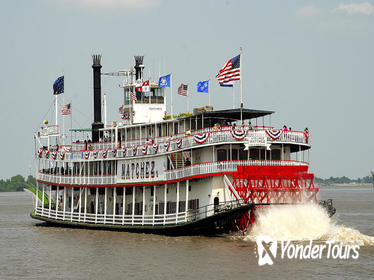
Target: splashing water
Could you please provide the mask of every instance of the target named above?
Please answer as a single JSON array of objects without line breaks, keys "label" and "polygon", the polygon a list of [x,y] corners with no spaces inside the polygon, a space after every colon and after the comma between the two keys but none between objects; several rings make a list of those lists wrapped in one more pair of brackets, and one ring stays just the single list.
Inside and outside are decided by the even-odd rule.
[{"label": "splashing water", "polygon": [[348,244],[374,246],[374,237],[368,236],[361,233],[357,230],[336,224],[328,215],[324,208],[317,204],[303,204],[299,205],[272,206],[256,210],[257,219],[248,235],[244,236],[244,241],[255,241],[258,236],[265,235],[270,237],[275,240],[282,240],[303,241],[312,239],[315,240],[332,240],[344,244]]}]

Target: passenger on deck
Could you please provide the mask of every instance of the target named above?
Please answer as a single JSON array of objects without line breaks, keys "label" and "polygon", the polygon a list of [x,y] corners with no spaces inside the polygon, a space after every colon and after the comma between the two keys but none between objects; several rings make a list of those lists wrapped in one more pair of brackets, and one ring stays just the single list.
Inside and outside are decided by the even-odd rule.
[{"label": "passenger on deck", "polygon": [[252,130],[253,128],[251,122],[252,121],[249,121],[248,126],[249,130]]}]

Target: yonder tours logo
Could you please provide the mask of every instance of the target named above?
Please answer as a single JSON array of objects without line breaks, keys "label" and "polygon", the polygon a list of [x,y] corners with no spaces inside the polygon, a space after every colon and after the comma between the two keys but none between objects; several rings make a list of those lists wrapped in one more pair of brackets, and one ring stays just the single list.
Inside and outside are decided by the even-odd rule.
[{"label": "yonder tours logo", "polygon": [[271,265],[276,261],[276,258],[285,259],[296,259],[305,260],[326,258],[327,259],[358,259],[360,246],[358,245],[344,245],[333,240],[328,240],[321,244],[313,244],[313,240],[311,240],[306,244],[297,244],[291,241],[279,241],[280,251],[278,251],[278,241],[274,240],[270,237],[266,236],[260,236],[256,238],[257,251],[258,265],[262,266],[266,264]]}]

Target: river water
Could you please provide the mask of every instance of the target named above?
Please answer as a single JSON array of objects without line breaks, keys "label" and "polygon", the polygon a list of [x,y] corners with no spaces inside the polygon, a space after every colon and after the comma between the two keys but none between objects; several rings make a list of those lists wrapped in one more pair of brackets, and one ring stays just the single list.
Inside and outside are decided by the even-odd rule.
[{"label": "river water", "polygon": [[[261,223],[247,236],[204,237],[200,236],[186,237],[174,237],[118,232],[75,229],[39,226],[43,223],[30,219],[29,214],[33,206],[31,195],[27,193],[0,193],[0,279],[178,279],[247,279],[251,278],[272,279],[357,279],[374,279],[374,212],[374,189],[370,187],[325,187],[320,189],[320,199],[333,198],[337,213],[332,220],[328,219],[312,207],[308,209],[292,209],[262,213]],[[332,259],[323,255],[321,259],[284,259],[276,258],[273,265],[259,266],[256,252],[255,233],[262,234],[261,230],[275,238],[280,234],[282,238],[299,239],[307,240],[309,238],[319,239],[315,243],[322,243],[327,239],[334,238],[346,244],[359,244],[359,259]],[[294,242],[302,245],[302,240]]]}]

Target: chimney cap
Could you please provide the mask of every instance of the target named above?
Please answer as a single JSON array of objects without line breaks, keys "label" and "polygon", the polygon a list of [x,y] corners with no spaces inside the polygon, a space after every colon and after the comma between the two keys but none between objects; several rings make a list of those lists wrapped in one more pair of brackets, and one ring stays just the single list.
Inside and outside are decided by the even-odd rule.
[{"label": "chimney cap", "polygon": [[92,66],[100,66],[101,68],[101,54],[94,54],[93,56],[92,54],[93,64]]}]

